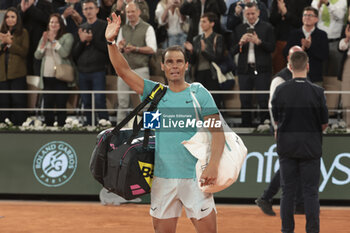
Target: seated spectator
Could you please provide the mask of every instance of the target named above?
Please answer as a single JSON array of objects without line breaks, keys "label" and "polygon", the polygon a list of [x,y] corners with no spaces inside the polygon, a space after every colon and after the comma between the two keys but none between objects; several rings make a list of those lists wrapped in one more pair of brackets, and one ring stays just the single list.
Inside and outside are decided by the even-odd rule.
[{"label": "seated spectator", "polygon": [[120,14],[122,21],[121,26],[125,24],[127,21],[126,13],[125,8],[128,3],[132,2],[136,2],[138,5],[141,12],[140,17],[143,21],[148,22],[149,20],[149,8],[147,2],[144,0],[117,0],[117,1],[112,7],[112,8],[111,12],[115,12],[119,17]]},{"label": "seated spectator", "polygon": [[248,20],[244,18],[244,16],[243,12],[245,4],[249,2],[255,2],[257,5],[260,11],[259,20],[264,20],[262,21],[268,22],[269,21],[268,14],[268,10],[265,4],[262,2],[258,0],[241,0],[232,4],[229,8],[227,22],[227,28],[232,31],[236,28],[235,27],[242,23],[244,23]]},{"label": "seated spectator", "polygon": [[[27,72],[26,65],[26,58],[29,46],[29,36],[27,30],[22,27],[21,18],[16,8],[12,7],[5,12],[4,19],[1,26],[0,31],[0,90],[27,90],[26,77]],[[0,94],[0,108],[26,108],[27,104],[27,94]],[[22,111],[0,111],[0,122],[4,122],[5,118],[9,118],[14,125],[21,125],[26,119],[26,112]]]},{"label": "seated spectator", "polygon": [[[74,40],[72,34],[65,32],[65,28],[63,20],[58,13],[50,15],[50,18],[47,31],[44,32],[37,49],[35,53],[35,57],[40,60],[42,60],[41,69],[41,77],[43,80],[44,90],[68,90],[67,82],[62,81],[55,78],[55,66],[61,64],[71,64],[69,58]],[[44,108],[50,110],[50,108],[66,108],[66,103],[68,98],[68,94],[43,94],[44,102]],[[46,125],[53,126],[55,121],[55,115],[54,111],[44,111],[45,121]],[[58,126],[62,126],[65,124],[66,116],[66,111],[59,111],[56,113]]]},{"label": "seated spectator", "polygon": [[98,15],[97,16],[99,19],[106,20],[106,18],[110,16],[113,4],[117,1],[115,0],[101,0],[101,2],[99,3],[101,3]]},{"label": "seated spectator", "polygon": [[[219,34],[213,32],[214,25],[217,20],[216,15],[210,12],[203,14],[200,21],[200,25],[204,34],[197,35],[193,41],[193,46],[188,40],[185,44],[185,48],[190,52],[190,62],[194,67],[195,73],[194,77],[196,82],[200,82],[203,86],[209,90],[220,90],[219,84],[217,78],[215,70],[212,66],[211,62],[218,63],[222,57],[224,48],[223,37]],[[213,97],[218,107],[221,108],[222,104],[221,105],[222,100],[221,96],[213,94]]]},{"label": "seated spectator", "polygon": [[[155,14],[158,22],[158,26],[165,26],[167,33],[167,39],[162,43],[162,47],[165,48],[175,45],[183,45],[186,40],[186,32],[184,31],[183,24],[187,24],[188,25],[186,16],[182,15],[181,14],[179,9],[182,3],[182,0],[161,0],[158,4]],[[159,38],[157,38],[157,42],[159,42]]]}]

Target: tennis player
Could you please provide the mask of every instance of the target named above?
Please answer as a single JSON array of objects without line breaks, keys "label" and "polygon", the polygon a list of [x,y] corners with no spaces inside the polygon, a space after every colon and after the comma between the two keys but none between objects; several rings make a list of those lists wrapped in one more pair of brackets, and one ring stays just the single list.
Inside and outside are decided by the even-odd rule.
[{"label": "tennis player", "polygon": [[[216,210],[213,195],[201,192],[198,186],[195,169],[196,160],[184,147],[180,142],[190,139],[197,131],[188,128],[171,130],[160,128],[156,133],[155,167],[151,195],[151,204],[150,213],[153,219],[153,225],[156,233],[176,233],[176,225],[184,207],[187,216],[192,222],[197,232],[204,233],[217,233]],[[163,55],[161,67],[164,71],[169,85],[166,93],[158,105],[159,112],[166,116],[176,116],[182,109],[186,109],[186,115],[195,116],[192,93],[198,101],[201,109],[199,118],[205,121],[220,121],[219,112],[211,95],[201,84],[197,83],[190,84],[185,81],[185,75],[188,65],[184,51],[180,46],[167,48]],[[142,78],[132,71],[115,42],[120,28],[121,18],[112,13],[112,19],[108,19],[108,24],[105,34],[108,45],[109,56],[115,70],[128,86],[144,98],[149,94],[156,83]],[[221,127],[213,127],[209,128],[212,136],[211,151],[211,159],[200,177],[201,185],[210,185],[215,184],[218,172],[218,166],[224,147],[225,140],[223,131]],[[133,52],[143,51],[141,47]]]}]

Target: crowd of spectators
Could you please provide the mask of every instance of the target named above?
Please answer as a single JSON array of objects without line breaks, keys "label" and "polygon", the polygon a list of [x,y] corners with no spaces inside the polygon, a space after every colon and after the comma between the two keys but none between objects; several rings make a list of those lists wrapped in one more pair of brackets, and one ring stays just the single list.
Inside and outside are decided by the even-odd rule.
[{"label": "crowd of spectators", "polygon": [[[236,84],[242,90],[269,90],[270,83],[276,73],[287,66],[286,55],[291,47],[298,45],[308,54],[310,61],[309,79],[316,84],[332,90],[337,86],[338,90],[350,91],[349,80],[349,43],[350,37],[348,0],[331,1],[327,0],[98,0],[2,0],[0,6],[4,15],[0,30],[0,90],[25,90],[28,76],[40,77],[39,87],[45,90],[68,90],[74,87],[83,90],[106,90],[106,76],[115,74],[108,59],[107,46],[104,36],[107,18],[113,12],[122,17],[123,27],[117,42],[126,59],[134,65],[133,69],[146,79],[151,78],[159,67],[150,66],[150,60],[159,55],[157,51],[176,44],[182,45],[186,50],[190,63],[189,80],[200,82],[210,90],[221,90],[211,63],[223,63],[228,52],[234,58],[233,72],[236,76]],[[266,111],[254,116],[252,109],[259,108],[265,111],[268,105],[268,95],[240,94],[242,126],[251,126],[268,118]],[[26,94],[1,94],[0,108],[26,108],[27,100]],[[330,109],[344,108],[343,117],[349,128],[350,120],[347,111],[350,107],[350,95],[333,95],[327,99]],[[55,79],[55,68],[57,64],[71,64],[76,71],[76,79],[69,83]],[[44,108],[65,108],[68,96],[43,95]],[[28,114],[24,111],[0,111],[0,122],[7,118],[17,125],[21,125]],[[64,124],[65,112],[44,111],[45,123],[51,126],[56,120],[60,126]],[[130,107],[129,95],[121,94],[114,108],[126,109]],[[106,96],[98,93],[95,97],[96,109],[106,109]],[[91,108],[91,97],[83,93],[81,101],[85,109]],[[219,107],[226,108],[223,96],[214,96]],[[96,119],[105,119],[109,117],[107,111],[99,111]],[[91,113],[86,111],[84,124],[92,124]],[[118,90],[127,90],[124,84],[118,81]],[[125,111],[119,111],[117,115],[119,120],[125,115]]]}]

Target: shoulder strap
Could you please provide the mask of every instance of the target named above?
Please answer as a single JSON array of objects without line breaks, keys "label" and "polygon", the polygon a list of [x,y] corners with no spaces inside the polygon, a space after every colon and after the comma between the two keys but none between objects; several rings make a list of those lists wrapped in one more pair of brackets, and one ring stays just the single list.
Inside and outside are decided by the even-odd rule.
[{"label": "shoulder strap", "polygon": [[110,132],[113,134],[115,134],[122,128],[134,117],[146,106],[149,102],[154,101],[155,97],[161,95],[157,103],[158,105],[158,103],[165,93],[167,89],[166,87],[159,83],[152,89],[152,91],[136,108],[124,119]]},{"label": "shoulder strap", "polygon": [[217,39],[217,35],[216,33],[213,41],[213,50],[215,54],[216,52],[216,45]]}]

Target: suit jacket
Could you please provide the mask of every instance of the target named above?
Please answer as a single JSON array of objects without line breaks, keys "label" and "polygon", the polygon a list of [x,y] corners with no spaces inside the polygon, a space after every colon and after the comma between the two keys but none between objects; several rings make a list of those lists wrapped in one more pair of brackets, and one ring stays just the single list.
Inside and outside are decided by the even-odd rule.
[{"label": "suit jacket", "polygon": [[[265,73],[272,72],[272,63],[271,54],[275,48],[275,39],[272,26],[270,23],[260,20],[255,26],[255,31],[262,42],[260,45],[254,45],[255,58],[256,66],[256,70],[260,73]],[[240,53],[240,47],[238,43],[243,35],[246,31],[249,26],[246,22],[245,24],[241,24],[237,26],[234,32],[234,41],[235,47],[234,45],[233,53],[235,54],[239,53],[237,72],[239,74],[248,74],[248,64],[247,66],[248,59],[249,43],[244,44],[242,47],[242,51]]]},{"label": "suit jacket", "polygon": [[[191,20],[190,27],[187,39],[187,41],[192,42],[193,38],[197,35],[198,35],[198,30],[201,14],[201,0],[194,0],[190,3],[186,1],[181,5],[180,9],[180,13],[184,15],[189,16]],[[206,0],[205,2],[204,9],[204,13],[209,12],[211,12],[217,15],[218,19],[219,20],[215,23],[214,30],[215,32],[220,33],[221,29],[220,28],[220,16],[224,14],[225,13],[227,8],[224,0]]]},{"label": "suit jacket", "polygon": [[[323,80],[323,74],[322,76],[323,67],[323,63],[328,57],[329,53],[328,38],[326,32],[321,30],[316,27],[314,31],[312,32],[311,37],[311,44],[310,48],[305,51],[309,58],[309,62],[310,68],[308,76],[312,82],[319,82]],[[287,57],[290,48],[295,45],[301,46],[301,39],[306,37],[305,36],[301,27],[293,31],[289,34],[288,40],[283,52],[286,57]]]}]

